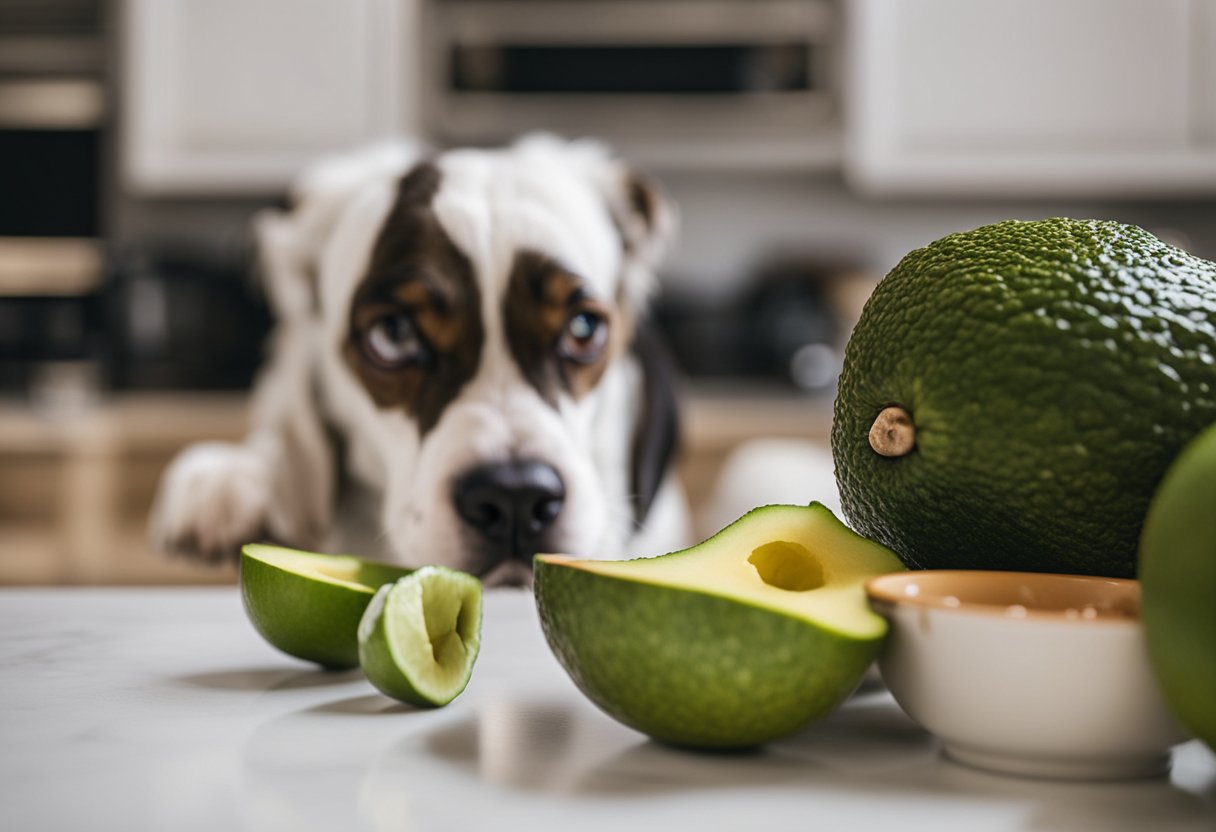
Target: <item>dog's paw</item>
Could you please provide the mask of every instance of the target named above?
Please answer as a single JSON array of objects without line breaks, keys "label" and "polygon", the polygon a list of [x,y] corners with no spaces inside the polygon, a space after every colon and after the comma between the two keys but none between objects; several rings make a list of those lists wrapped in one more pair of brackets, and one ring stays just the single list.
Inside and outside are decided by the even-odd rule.
[{"label": "dog's paw", "polygon": [[266,538],[269,495],[269,474],[265,460],[245,445],[211,442],[191,446],[174,459],[162,478],[149,523],[152,542],[161,551],[211,562],[236,561],[242,545]]}]

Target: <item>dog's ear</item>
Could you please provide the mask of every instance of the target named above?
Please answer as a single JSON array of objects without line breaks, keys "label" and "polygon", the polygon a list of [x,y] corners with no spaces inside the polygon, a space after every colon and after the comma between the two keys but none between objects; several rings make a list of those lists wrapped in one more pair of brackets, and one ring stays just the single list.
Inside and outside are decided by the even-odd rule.
[{"label": "dog's ear", "polygon": [[319,548],[330,531],[337,497],[339,464],[335,443],[323,419],[315,378],[318,343],[314,329],[301,324],[282,324],[274,334],[269,362],[262,372],[253,396],[251,418],[254,428],[245,443],[265,458],[269,480],[268,485],[266,527],[273,540],[300,548]]},{"label": "dog's ear", "polygon": [[614,165],[607,184],[610,206],[621,231],[624,242],[630,255],[643,261],[650,268],[655,268],[675,234],[678,220],[675,206],[660,183],[646,174],[618,161]]},{"label": "dog's ear", "polygon": [[605,156],[598,168],[599,185],[622,240],[622,270],[617,299],[631,334],[631,350],[641,370],[640,398],[631,449],[631,490],[635,523],[641,527],[675,459],[679,443],[679,417],[675,390],[676,374],[674,363],[654,325],[647,319],[647,308],[657,287],[656,268],[676,235],[678,220],[676,207],[659,183],[620,160]]},{"label": "dog's ear", "polygon": [[631,489],[634,519],[638,527],[642,526],[670,468],[675,460],[679,445],[679,417],[675,390],[676,374],[674,363],[655,327],[644,318],[636,329],[631,348],[641,370],[640,398],[638,414],[634,429],[631,453]]},{"label": "dog's ear", "polygon": [[639,527],[643,524],[677,453],[679,441],[679,416],[675,391],[676,373],[673,361],[657,330],[647,317],[646,311],[657,284],[655,270],[676,233],[677,221],[676,208],[659,183],[622,162],[613,160],[607,168],[601,182],[612,216],[621,236],[623,249],[619,304],[633,330],[631,349],[642,371],[641,398],[633,437],[631,459],[631,489],[634,518]]},{"label": "dog's ear", "polygon": [[259,270],[270,307],[280,325],[290,321],[299,321],[315,315],[317,311],[317,293],[315,261],[301,246],[299,230],[290,212],[267,208],[254,216],[254,230],[256,238]]},{"label": "dog's ear", "polygon": [[262,280],[278,324],[271,338],[268,359],[259,376],[252,403],[252,431],[245,442],[267,461],[266,531],[274,541],[299,548],[319,550],[331,527],[337,472],[333,451],[323,423],[313,374],[317,335],[315,322],[320,315],[317,263],[321,244],[307,234],[317,224],[315,205],[311,209],[299,204],[291,211],[265,210],[254,218]]},{"label": "dog's ear", "polygon": [[278,437],[278,462],[270,467],[271,494],[268,503],[268,529],[274,538],[287,542],[294,547],[315,550],[321,548],[331,529],[338,487],[334,446],[314,411],[301,411],[293,415],[285,414]]},{"label": "dog's ear", "polygon": [[586,177],[601,197],[620,236],[623,250],[620,295],[621,306],[632,317],[641,318],[656,287],[654,270],[677,233],[678,217],[676,206],[659,183],[613,155],[605,145],[590,139],[565,141],[551,134],[536,133],[524,136],[515,145],[515,150],[523,156],[558,162],[567,171]]},{"label": "dog's ear", "polygon": [[620,291],[622,305],[640,318],[657,286],[655,270],[676,234],[678,219],[676,207],[657,181],[619,161],[614,160],[605,172],[602,184],[612,216],[622,238],[623,253]]},{"label": "dog's ear", "polygon": [[331,156],[316,163],[302,174],[291,190],[288,210],[267,209],[258,213],[253,221],[261,269],[267,295],[272,309],[280,322],[294,321],[316,316],[319,302],[318,267],[322,253],[345,208],[364,186],[404,173],[424,152],[422,145],[406,142],[390,142],[363,148],[349,153]]}]

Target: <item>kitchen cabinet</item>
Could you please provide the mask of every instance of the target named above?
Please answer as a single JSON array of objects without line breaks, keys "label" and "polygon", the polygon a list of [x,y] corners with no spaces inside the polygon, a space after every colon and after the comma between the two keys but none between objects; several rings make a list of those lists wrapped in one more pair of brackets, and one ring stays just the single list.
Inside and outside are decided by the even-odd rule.
[{"label": "kitchen cabinet", "polygon": [[416,50],[409,48],[410,33],[416,31],[420,0],[126,0],[122,19],[124,40],[122,141],[125,185],[139,194],[237,194],[281,191],[303,165],[324,152],[415,131],[415,96],[409,80]]},{"label": "kitchen cabinet", "polygon": [[1199,0],[1028,0],[1017,3],[977,2],[970,0],[853,0],[848,4],[846,176],[860,189],[873,194],[1138,197],[1210,194],[1216,187],[1216,4]]}]

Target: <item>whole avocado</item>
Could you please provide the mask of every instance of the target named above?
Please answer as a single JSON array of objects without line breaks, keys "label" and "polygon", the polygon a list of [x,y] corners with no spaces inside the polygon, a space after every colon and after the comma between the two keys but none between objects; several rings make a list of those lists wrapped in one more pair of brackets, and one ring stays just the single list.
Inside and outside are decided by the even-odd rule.
[{"label": "whole avocado", "polygon": [[832,448],[843,509],[856,530],[893,549],[912,568],[1007,569],[1133,577],[1142,522],[1156,486],[1183,445],[1216,418],[1216,265],[1166,244],[1142,229],[1113,222],[1057,218],[1032,222],[1006,221],[951,235],[907,255],[875,289],[847,345],[834,412]]}]

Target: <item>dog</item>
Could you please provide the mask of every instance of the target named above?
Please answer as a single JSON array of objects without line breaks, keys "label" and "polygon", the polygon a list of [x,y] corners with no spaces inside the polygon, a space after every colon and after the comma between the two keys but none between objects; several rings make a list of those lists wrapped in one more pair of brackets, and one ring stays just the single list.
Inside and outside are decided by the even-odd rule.
[{"label": "dog", "polygon": [[675,227],[675,208],[656,183],[629,168],[598,143],[537,134],[500,149],[456,149],[432,155],[407,144],[384,145],[323,161],[300,178],[287,210],[264,210],[254,220],[260,263],[276,324],[268,360],[254,387],[249,435],[240,443],[203,443],[187,448],[171,463],[161,481],[149,524],[154,544],[163,550],[211,561],[235,558],[244,543],[264,539],[303,549],[355,552],[406,566],[440,564],[479,575],[487,584],[530,585],[533,554],[559,551],[596,559],[673,551],[689,542],[688,509],[673,468],[678,426],[671,367],[645,318],[657,265]]}]

